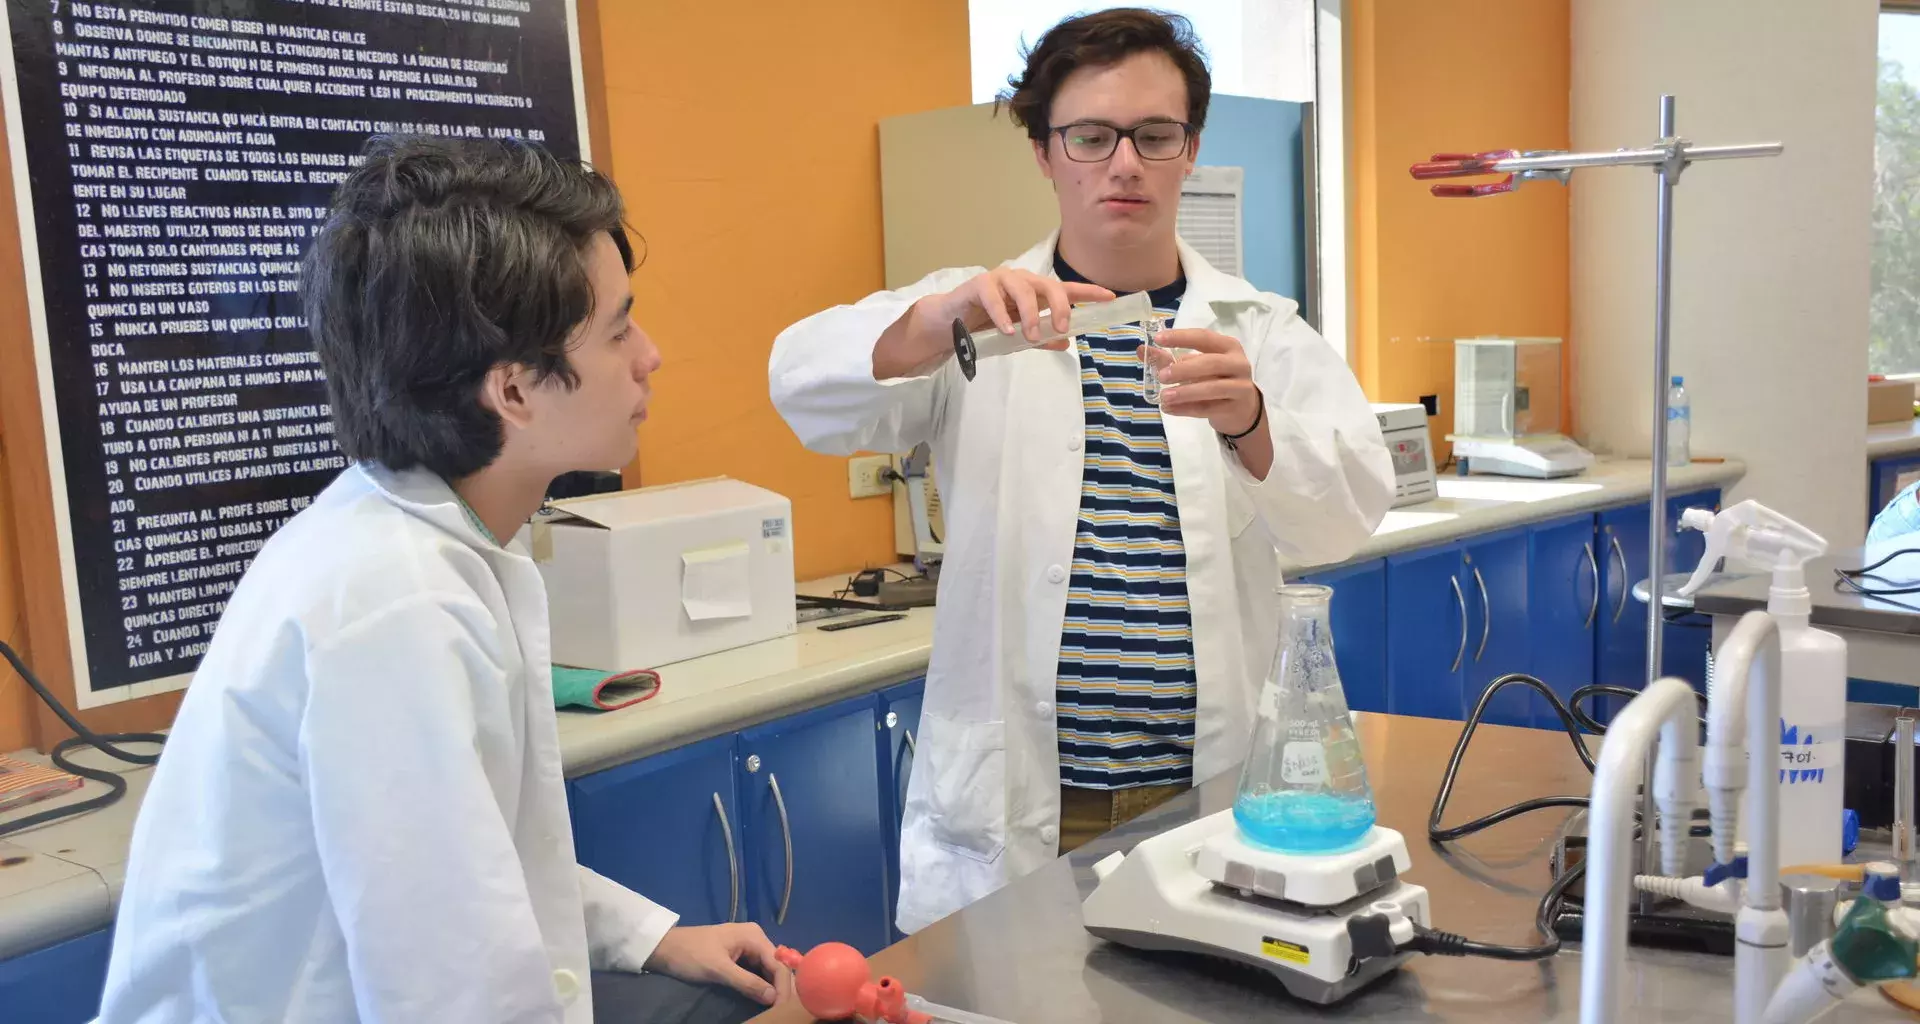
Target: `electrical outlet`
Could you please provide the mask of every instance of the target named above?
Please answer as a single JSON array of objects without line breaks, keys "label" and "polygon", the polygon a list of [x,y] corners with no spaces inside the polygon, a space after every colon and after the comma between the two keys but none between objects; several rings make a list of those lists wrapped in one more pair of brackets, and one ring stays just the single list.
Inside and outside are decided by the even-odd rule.
[{"label": "electrical outlet", "polygon": [[891,484],[888,478],[888,472],[891,467],[891,458],[885,454],[850,458],[848,463],[850,497],[857,499],[891,494]]}]

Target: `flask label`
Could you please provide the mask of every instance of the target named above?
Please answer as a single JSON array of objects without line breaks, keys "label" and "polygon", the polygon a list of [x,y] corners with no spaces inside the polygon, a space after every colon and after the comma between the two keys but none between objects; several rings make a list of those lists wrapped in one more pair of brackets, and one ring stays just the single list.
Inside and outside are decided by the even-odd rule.
[{"label": "flask label", "polygon": [[1291,741],[1285,744],[1282,754],[1282,778],[1285,783],[1299,785],[1319,785],[1325,783],[1328,773],[1324,746],[1318,741]]},{"label": "flask label", "polygon": [[1261,948],[1263,953],[1269,957],[1302,965],[1310,964],[1310,954],[1307,946],[1270,936],[1263,936]]}]

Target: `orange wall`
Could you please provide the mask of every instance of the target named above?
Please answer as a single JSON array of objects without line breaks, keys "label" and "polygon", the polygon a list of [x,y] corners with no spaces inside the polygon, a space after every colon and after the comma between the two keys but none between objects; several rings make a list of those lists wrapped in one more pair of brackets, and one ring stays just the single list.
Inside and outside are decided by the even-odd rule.
[{"label": "orange wall", "polygon": [[[7,467],[6,439],[0,435],[0,641],[6,642],[31,666],[32,656],[27,644],[17,539],[10,498],[6,493]],[[34,745],[33,703],[36,699],[11,666],[0,665],[0,753]],[[8,239],[0,238],[0,244],[6,244]]]},{"label": "orange wall", "polygon": [[[1408,175],[1409,166],[1441,152],[1569,148],[1570,0],[1381,0],[1349,5],[1348,60],[1353,195],[1352,292],[1354,298],[1355,368],[1366,391],[1374,401],[1410,402],[1430,393],[1442,397],[1432,436],[1440,445],[1453,423],[1451,339],[1486,334],[1548,336],[1567,339],[1562,377],[1570,373],[1574,339],[1569,338],[1568,196],[1563,185],[1532,183],[1511,194],[1473,200],[1437,199]],[[1571,408],[1562,408],[1562,430],[1571,425]]]},{"label": "orange wall", "polygon": [[[0,426],[0,637],[31,667],[34,663],[27,637],[23,575],[8,449],[11,440]],[[36,743],[34,707],[37,699],[11,666],[0,663],[0,752],[16,750]],[[0,111],[0,247],[18,252],[19,236],[12,186],[10,153],[4,143],[6,127],[5,111]],[[0,326],[8,331],[7,341],[15,345],[25,343],[24,316],[17,312],[25,306],[24,279],[11,272],[15,258],[0,254],[0,302],[0,307],[14,310],[14,319]],[[35,451],[30,457],[42,457]]]},{"label": "orange wall", "polygon": [[629,220],[647,241],[647,261],[635,276],[638,321],[654,336],[666,358],[638,459],[644,482],[652,485],[725,473],[791,497],[794,505],[797,574],[805,580],[892,561],[892,507],[887,499],[850,500],[845,460],[806,453],[769,403],[766,366],[773,339],[787,324],[884,287],[877,123],[880,118],[969,102],[969,50],[966,0],[849,0],[756,6],[750,18],[727,4],[630,3],[602,0],[599,11],[613,171],[629,205]]}]

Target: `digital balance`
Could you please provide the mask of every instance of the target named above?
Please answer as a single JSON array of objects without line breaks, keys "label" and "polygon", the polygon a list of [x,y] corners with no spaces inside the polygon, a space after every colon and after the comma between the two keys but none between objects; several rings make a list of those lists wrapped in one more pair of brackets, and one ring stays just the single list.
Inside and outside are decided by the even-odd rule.
[{"label": "digital balance", "polygon": [[1400,877],[1412,867],[1407,845],[1400,833],[1376,824],[1372,793],[1334,661],[1329,619],[1330,587],[1292,584],[1281,588],[1282,634],[1274,665],[1260,693],[1252,741],[1233,807],[1142,841],[1126,854],[1114,853],[1093,866],[1099,883],[1082,905],[1084,925],[1095,936],[1138,949],[1199,953],[1264,968],[1297,998],[1320,1004],[1336,1003],[1392,971],[1413,954],[1402,951],[1429,922],[1428,893]]},{"label": "digital balance", "polygon": [[1562,341],[1557,338],[1510,338],[1482,337],[1455,340],[1455,427],[1447,439],[1454,444],[1454,456],[1472,473],[1541,478],[1565,476],[1581,472],[1593,466],[1594,456],[1558,431],[1563,404]]}]

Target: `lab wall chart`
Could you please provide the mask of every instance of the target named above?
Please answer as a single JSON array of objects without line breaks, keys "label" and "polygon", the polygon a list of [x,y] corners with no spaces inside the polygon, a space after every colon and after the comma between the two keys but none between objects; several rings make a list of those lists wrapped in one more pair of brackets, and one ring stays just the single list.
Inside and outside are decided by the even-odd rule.
[{"label": "lab wall chart", "polygon": [[346,464],[334,444],[323,374],[308,337],[297,291],[300,258],[324,218],[333,188],[355,165],[369,136],[393,133],[532,138],[569,157],[585,151],[585,121],[573,0],[0,0],[0,75],[16,196],[78,699],[83,708],[185,686],[239,577],[269,534],[309,502]]}]

